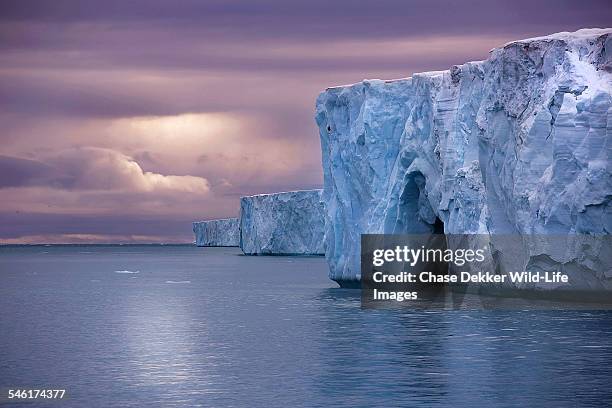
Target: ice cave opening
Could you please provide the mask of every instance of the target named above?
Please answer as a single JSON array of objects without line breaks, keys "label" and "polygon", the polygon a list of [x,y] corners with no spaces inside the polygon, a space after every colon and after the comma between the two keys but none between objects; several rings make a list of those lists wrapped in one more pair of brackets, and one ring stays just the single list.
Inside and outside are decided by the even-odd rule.
[{"label": "ice cave opening", "polygon": [[393,231],[396,234],[444,234],[444,223],[436,214],[433,209],[428,198],[426,187],[427,179],[419,170],[406,175],[405,180],[404,187],[399,199],[395,224]]},{"label": "ice cave opening", "polygon": [[[394,229],[394,234],[401,234],[416,235],[413,237],[402,239],[402,243],[418,248],[422,245],[429,249],[440,249],[443,253],[448,247],[442,219],[435,213],[429,200],[426,187],[427,179],[421,172],[415,171],[406,175],[403,190],[399,198]],[[417,283],[413,284],[415,290],[419,291],[426,299],[435,300],[442,297],[448,284],[440,281],[440,283]],[[412,267],[404,266],[417,274],[423,271],[428,271],[438,275],[447,275],[449,266],[443,262],[424,262]]]},{"label": "ice cave opening", "polygon": [[438,235],[444,235],[444,224],[442,220],[438,217],[436,215],[435,223],[434,221],[433,228],[433,234]]}]

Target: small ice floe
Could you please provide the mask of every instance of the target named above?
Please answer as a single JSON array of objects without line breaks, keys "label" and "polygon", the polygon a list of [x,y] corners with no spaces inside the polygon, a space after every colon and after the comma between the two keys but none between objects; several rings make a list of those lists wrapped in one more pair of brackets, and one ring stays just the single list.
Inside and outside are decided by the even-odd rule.
[{"label": "small ice floe", "polygon": [[89,281],[91,282],[96,283],[101,281],[97,279],[93,279]]},{"label": "small ice floe", "polygon": [[116,270],[115,273],[122,274],[137,274],[141,272],[139,271],[121,270],[120,270]]},{"label": "small ice floe", "polygon": [[169,280],[164,283],[171,284],[189,284],[192,282],[188,280],[180,281],[175,281]]}]

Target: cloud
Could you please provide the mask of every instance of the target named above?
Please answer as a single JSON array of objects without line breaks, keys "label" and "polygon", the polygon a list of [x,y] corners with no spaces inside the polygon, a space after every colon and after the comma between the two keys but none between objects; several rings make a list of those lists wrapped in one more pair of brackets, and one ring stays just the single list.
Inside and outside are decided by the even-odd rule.
[{"label": "cloud", "polygon": [[[97,148],[119,152],[138,164],[142,171],[165,175],[188,175],[205,179],[209,182],[211,197],[276,191],[276,187],[283,190],[318,187],[322,186],[322,174],[319,137],[312,116],[312,107],[307,107],[296,111],[262,112],[209,112],[178,115],[119,118],[32,118],[6,127],[2,137],[7,138],[0,149],[6,156],[21,157],[40,162],[59,169],[60,174],[53,176],[54,183],[42,178],[35,183],[30,181],[27,185],[54,186],[75,191],[92,190],[91,184],[102,171],[90,172],[89,180],[78,180],[77,176],[85,171],[80,169],[88,163],[81,163],[72,151],[76,149]],[[209,204],[197,217],[208,217],[219,213]],[[78,164],[78,170],[70,170]],[[29,206],[36,203],[23,202]],[[96,162],[101,158],[94,157]]]},{"label": "cloud", "polygon": [[[321,184],[322,175],[318,133],[310,114],[307,110],[302,117],[226,112],[208,112],[178,115],[137,117],[113,119],[73,120],[57,123],[43,121],[37,126],[18,130],[14,142],[4,145],[16,155],[23,155],[34,143],[43,151],[34,153],[34,158],[49,157],[45,162],[61,168],[68,168],[79,160],[72,152],[75,145],[83,145],[95,148],[118,151],[127,156],[146,171],[167,175],[189,175],[206,179],[213,190],[231,185],[235,189],[249,186],[249,192],[261,185],[293,185],[295,189],[305,185]],[[66,188],[72,188],[76,181],[69,180],[65,182]],[[47,136],[42,140],[37,136],[44,131]],[[103,158],[96,157],[89,159],[96,163]],[[82,183],[76,187],[83,188],[88,184]],[[70,171],[70,175],[84,171]],[[95,171],[89,179],[95,180]]]},{"label": "cloud", "polygon": [[210,191],[209,181],[204,178],[187,175],[164,175],[148,171],[143,171],[139,164],[130,157],[126,155],[110,149],[91,147],[67,149],[50,155],[40,160],[33,160],[4,156],[0,156],[0,169],[6,172],[0,179],[0,187],[44,186],[69,190],[87,190],[120,191],[150,193],[168,192],[205,194]]},{"label": "cloud", "polygon": [[113,150],[93,147],[87,147],[62,151],[48,159],[48,162],[59,168],[63,169],[65,175],[61,181],[63,187],[70,189],[83,190],[103,190],[141,192],[154,192],[167,191],[181,193],[208,193],[210,189],[209,182],[205,178],[186,175],[181,176],[171,175],[164,175],[156,173],[143,171],[139,164],[130,157]]},{"label": "cloud", "polygon": [[38,184],[47,178],[50,173],[54,170],[53,167],[40,161],[8,156],[0,155],[0,188],[33,185]]}]

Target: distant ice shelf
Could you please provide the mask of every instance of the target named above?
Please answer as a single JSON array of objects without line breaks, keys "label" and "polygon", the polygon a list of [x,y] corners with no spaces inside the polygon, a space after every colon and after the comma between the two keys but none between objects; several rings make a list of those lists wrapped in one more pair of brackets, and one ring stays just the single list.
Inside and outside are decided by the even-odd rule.
[{"label": "distant ice shelf", "polygon": [[193,225],[193,231],[195,235],[195,241],[197,246],[204,247],[215,247],[219,246],[224,247],[234,247],[239,246],[240,237],[239,228],[239,222],[238,218],[225,218],[227,219],[222,219],[194,222]]},{"label": "distant ice shelf", "polygon": [[240,203],[240,247],[246,255],[323,255],[325,239],[324,214],[324,207],[321,195],[323,190],[304,190],[242,197]]}]

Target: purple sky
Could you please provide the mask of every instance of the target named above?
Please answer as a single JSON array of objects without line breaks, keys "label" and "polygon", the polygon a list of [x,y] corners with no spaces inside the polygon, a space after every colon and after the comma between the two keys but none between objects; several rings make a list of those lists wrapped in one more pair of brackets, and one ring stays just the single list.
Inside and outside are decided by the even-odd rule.
[{"label": "purple sky", "polygon": [[612,12],[609,1],[544,1],[532,0],[486,1],[384,0],[370,1],[326,0],[104,1],[50,0],[46,1],[4,0],[0,3],[0,118],[2,125],[0,158],[0,242],[192,242],[191,221],[237,215],[239,195],[318,187],[322,185],[319,138],[313,119],[315,97],[327,86],[356,82],[366,78],[399,78],[421,71],[446,69],[453,64],[486,58],[489,50],[511,40],[582,28],[611,26]]}]

